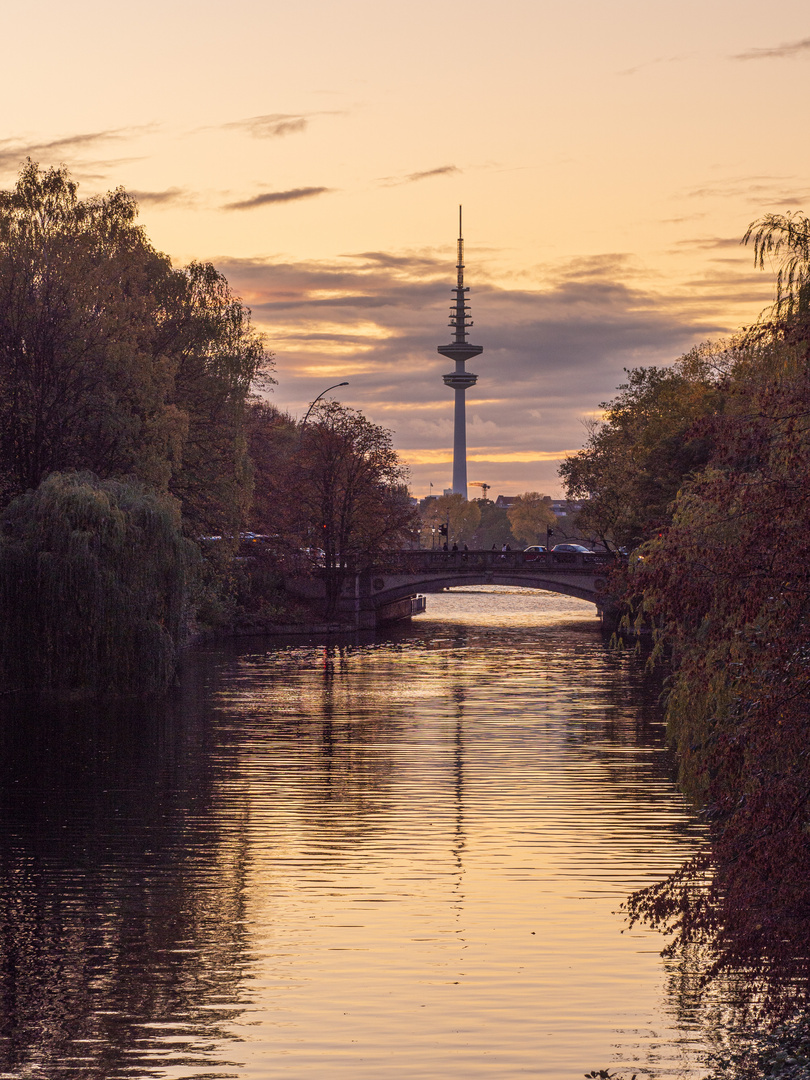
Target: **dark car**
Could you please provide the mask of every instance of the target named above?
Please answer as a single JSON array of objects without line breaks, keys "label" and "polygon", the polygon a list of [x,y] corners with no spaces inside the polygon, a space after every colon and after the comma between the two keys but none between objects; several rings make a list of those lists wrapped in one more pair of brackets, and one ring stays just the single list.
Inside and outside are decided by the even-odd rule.
[{"label": "dark car", "polygon": [[552,553],[570,553],[591,554],[595,553],[592,550],[582,545],[568,543],[556,544],[552,549]]}]

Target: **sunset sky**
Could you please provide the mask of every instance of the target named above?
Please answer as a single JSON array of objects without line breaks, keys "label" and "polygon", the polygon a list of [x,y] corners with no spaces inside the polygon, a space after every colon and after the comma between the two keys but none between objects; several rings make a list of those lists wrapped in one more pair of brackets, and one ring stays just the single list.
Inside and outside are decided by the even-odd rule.
[{"label": "sunset sky", "polygon": [[766,213],[810,208],[810,147],[804,122],[810,67],[810,14],[805,0],[594,0],[410,1],[328,0],[214,3],[141,0],[136,6],[93,2],[23,4],[16,0],[5,8],[0,185],[10,187],[24,157],[70,167],[84,197],[121,185],[139,196],[142,222],[155,245],[181,264],[195,258],[215,262],[250,307],[276,356],[276,403],[298,415],[330,383],[349,380],[339,399],[394,431],[394,443],[411,466],[414,495],[450,486],[453,396],[440,379],[450,365],[435,349],[448,341],[458,205],[463,202],[474,340],[485,352],[468,365],[480,378],[467,396],[469,478],[492,484],[491,495],[537,490],[557,496],[556,462],[583,443],[585,422],[621,381],[623,367],[671,362],[694,343],[723,336],[754,320],[771,297],[773,274],[758,271],[739,241],[750,221]]}]

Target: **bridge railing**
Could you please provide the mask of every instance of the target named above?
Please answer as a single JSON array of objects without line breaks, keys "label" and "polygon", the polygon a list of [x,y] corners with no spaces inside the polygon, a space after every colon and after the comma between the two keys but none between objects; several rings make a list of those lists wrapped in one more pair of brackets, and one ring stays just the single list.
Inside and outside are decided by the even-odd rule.
[{"label": "bridge railing", "polygon": [[566,552],[541,552],[474,550],[463,551],[423,550],[404,550],[382,553],[375,557],[372,570],[379,573],[407,573],[411,574],[443,571],[480,573],[484,571],[506,570],[524,572],[544,571],[565,573],[576,572],[592,574],[600,569],[606,569],[616,563],[618,557],[609,552],[582,553]]}]

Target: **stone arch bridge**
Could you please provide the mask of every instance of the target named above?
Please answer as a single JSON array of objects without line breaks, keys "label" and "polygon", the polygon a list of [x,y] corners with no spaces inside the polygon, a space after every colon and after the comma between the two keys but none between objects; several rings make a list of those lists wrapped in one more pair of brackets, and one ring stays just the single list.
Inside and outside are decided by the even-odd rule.
[{"label": "stone arch bridge", "polygon": [[[514,586],[560,593],[593,602],[603,623],[613,620],[614,613],[607,577],[617,558],[610,553],[553,553],[477,551],[459,552],[405,550],[385,553],[367,570],[347,575],[339,602],[339,613],[359,629],[373,628],[383,623],[405,618],[425,608],[421,594],[439,592],[455,586],[484,584]],[[288,589],[314,600],[324,595],[324,582],[316,577],[288,582]]]}]

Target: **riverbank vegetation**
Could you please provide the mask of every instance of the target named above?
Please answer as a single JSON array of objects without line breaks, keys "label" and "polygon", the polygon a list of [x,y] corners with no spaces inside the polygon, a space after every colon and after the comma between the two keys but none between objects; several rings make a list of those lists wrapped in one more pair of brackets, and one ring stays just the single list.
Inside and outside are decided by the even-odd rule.
[{"label": "riverbank vegetation", "polygon": [[[380,547],[398,543],[414,524],[402,466],[390,445],[390,433],[335,403],[322,403],[303,426],[267,404],[273,362],[244,305],[213,265],[195,262],[181,269],[153,247],[137,222],[137,202],[122,189],[83,201],[65,168],[42,169],[28,161],[12,190],[0,192],[0,675],[6,691],[35,687],[63,692],[127,692],[160,689],[172,679],[178,648],[201,629],[231,624],[244,604],[253,618],[283,619],[302,606],[284,593],[289,573],[327,575],[326,615],[333,613],[345,570]],[[240,549],[249,531],[265,535],[260,566]]]},{"label": "riverbank vegetation", "polygon": [[[758,263],[772,254],[780,261],[776,304],[764,319],[732,341],[695,349],[670,368],[633,370],[580,454],[568,459],[562,470],[571,497],[591,496],[584,514],[610,545],[635,549],[623,587],[631,623],[654,630],[654,659],[668,666],[667,719],[669,738],[678,752],[682,781],[711,824],[711,844],[670,879],[629,899],[630,920],[643,919],[673,935],[668,950],[707,986],[722,987],[723,1000],[765,1025],[789,1016],[798,1031],[810,1003],[810,499],[810,222],[801,215],[764,218],[749,230]],[[768,1076],[751,1051],[747,1072],[736,1058],[717,1076]]]},{"label": "riverbank vegetation", "polygon": [[193,603],[201,556],[198,547],[182,535],[177,501],[134,481],[100,480],[91,473],[53,473],[32,491],[16,497],[0,515],[0,677],[7,686],[65,692],[110,691],[153,693],[165,686],[173,674],[178,646]]}]

